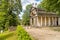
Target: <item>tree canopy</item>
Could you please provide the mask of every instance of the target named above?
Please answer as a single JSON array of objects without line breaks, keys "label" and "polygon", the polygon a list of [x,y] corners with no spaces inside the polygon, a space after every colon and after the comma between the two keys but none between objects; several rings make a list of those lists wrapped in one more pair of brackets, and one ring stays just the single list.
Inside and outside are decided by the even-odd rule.
[{"label": "tree canopy", "polygon": [[0,29],[6,28],[10,26],[16,26],[18,23],[18,18],[19,20],[18,16],[22,10],[21,0],[0,0]]},{"label": "tree canopy", "polygon": [[59,14],[60,14],[60,0],[44,0],[37,6],[40,8],[42,8],[46,10],[46,11],[50,11],[55,12]]}]

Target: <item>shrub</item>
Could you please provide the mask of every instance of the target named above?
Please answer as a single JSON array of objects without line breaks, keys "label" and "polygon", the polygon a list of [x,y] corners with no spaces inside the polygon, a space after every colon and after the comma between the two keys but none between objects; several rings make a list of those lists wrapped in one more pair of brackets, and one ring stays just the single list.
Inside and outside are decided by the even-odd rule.
[{"label": "shrub", "polygon": [[32,40],[31,36],[24,30],[22,26],[17,26],[17,30],[18,40]]}]

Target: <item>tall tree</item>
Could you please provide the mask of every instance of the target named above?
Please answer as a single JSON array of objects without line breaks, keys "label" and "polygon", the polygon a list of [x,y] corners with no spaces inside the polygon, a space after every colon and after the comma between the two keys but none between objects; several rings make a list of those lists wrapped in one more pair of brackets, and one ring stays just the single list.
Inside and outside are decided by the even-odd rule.
[{"label": "tall tree", "polygon": [[[18,16],[22,10],[21,0],[0,0],[0,25],[1,29],[4,28],[6,28],[9,24],[9,26],[13,26],[18,25],[18,18],[19,20]],[[7,26],[7,24],[8,24],[8,25]]]},{"label": "tall tree", "polygon": [[47,10],[45,11],[50,11],[55,12],[59,14],[60,14],[60,0],[44,0],[41,2],[42,3],[38,5],[40,6],[45,9]]},{"label": "tall tree", "polygon": [[29,25],[30,23],[30,16],[29,18],[30,14],[30,10],[32,6],[31,4],[30,4],[26,6],[26,11],[25,9],[24,13],[22,17],[22,20],[24,25]]}]

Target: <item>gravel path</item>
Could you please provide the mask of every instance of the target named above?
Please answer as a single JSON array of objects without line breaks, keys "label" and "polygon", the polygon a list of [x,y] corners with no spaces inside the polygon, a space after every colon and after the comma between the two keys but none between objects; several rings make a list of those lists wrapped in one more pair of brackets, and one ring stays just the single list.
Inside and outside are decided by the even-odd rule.
[{"label": "gravel path", "polygon": [[25,29],[31,36],[35,38],[35,40],[60,40],[60,32],[50,30],[49,28],[25,28]]}]

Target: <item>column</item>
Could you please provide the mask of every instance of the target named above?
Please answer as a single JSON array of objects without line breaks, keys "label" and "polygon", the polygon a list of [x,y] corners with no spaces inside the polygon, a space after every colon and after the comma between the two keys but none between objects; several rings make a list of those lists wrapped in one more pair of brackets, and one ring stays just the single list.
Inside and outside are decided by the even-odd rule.
[{"label": "column", "polygon": [[42,19],[43,17],[41,15],[41,27],[42,25]]},{"label": "column", "polygon": [[37,26],[37,17],[35,17],[34,20],[34,26]]},{"label": "column", "polygon": [[30,24],[32,27],[32,18],[30,18]]},{"label": "column", "polygon": [[34,18],[34,27],[35,25],[35,16]]},{"label": "column", "polygon": [[37,26],[37,15],[35,18],[35,26]]},{"label": "column", "polygon": [[55,16],[55,26],[57,26],[57,18]]},{"label": "column", "polygon": [[49,16],[48,20],[49,18],[49,26],[51,26],[51,20]]},{"label": "column", "polygon": [[52,27],[53,25],[53,16],[52,18]]},{"label": "column", "polygon": [[54,24],[54,20],[52,16],[52,27]]},{"label": "column", "polygon": [[55,16],[54,18],[54,27],[55,25]]},{"label": "column", "polygon": [[36,26],[38,27],[42,26],[40,24],[40,17],[36,17]]},{"label": "column", "polygon": [[46,15],[45,17],[45,27],[46,25]]},{"label": "column", "polygon": [[60,27],[60,17],[58,17],[58,24]]},{"label": "column", "polygon": [[55,17],[53,17],[53,24],[55,27]]}]

